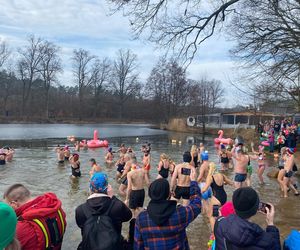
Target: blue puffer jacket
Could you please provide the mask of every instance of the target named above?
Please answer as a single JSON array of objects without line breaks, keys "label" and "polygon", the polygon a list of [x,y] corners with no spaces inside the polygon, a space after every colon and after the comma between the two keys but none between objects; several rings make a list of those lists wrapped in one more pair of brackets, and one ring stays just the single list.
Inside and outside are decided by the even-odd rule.
[{"label": "blue puffer jacket", "polygon": [[231,215],[225,218],[219,218],[216,223],[214,231],[216,240],[216,249],[219,250],[261,250],[265,249],[270,250],[281,250],[279,231],[275,226],[268,226],[265,231],[260,227],[256,224],[250,222],[235,215]]}]

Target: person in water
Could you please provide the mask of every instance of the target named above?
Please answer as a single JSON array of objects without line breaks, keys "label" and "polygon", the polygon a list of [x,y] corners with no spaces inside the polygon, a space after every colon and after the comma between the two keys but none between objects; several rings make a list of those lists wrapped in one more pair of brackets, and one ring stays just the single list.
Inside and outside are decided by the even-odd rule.
[{"label": "person in water", "polygon": [[129,154],[125,154],[124,157],[125,164],[124,169],[121,176],[121,177],[117,180],[121,182],[119,189],[119,191],[120,195],[125,196],[126,196],[126,192],[128,184],[127,178],[127,174],[131,171],[131,155]]},{"label": "person in water", "polygon": [[196,145],[192,145],[191,149],[190,153],[191,152],[192,159],[191,164],[192,165],[196,168],[199,166],[198,152],[197,147]]},{"label": "person in water", "polygon": [[132,157],[131,164],[131,170],[127,175],[128,184],[126,196],[125,204],[129,206],[135,216],[134,217],[138,216],[137,215],[143,208],[145,196],[145,192],[144,188],[145,184],[149,185],[149,181],[148,176],[144,169],[137,163],[137,161],[136,157]]},{"label": "person in water", "polygon": [[6,147],[3,147],[3,151],[6,155],[5,159],[7,163],[8,162],[11,162],[13,158],[15,151],[14,149],[8,146],[4,146]]},{"label": "person in water", "polygon": [[213,214],[213,209],[217,209],[224,205],[227,201],[227,194],[224,188],[224,185],[228,184],[234,186],[234,182],[232,181],[227,177],[223,174],[217,172],[216,167],[214,163],[210,163],[209,166],[209,171],[205,184],[206,185],[202,187],[201,192],[204,195],[211,188],[213,196],[212,197],[208,211],[209,211],[209,219],[212,227],[213,229],[214,223],[214,218],[212,217],[218,217],[218,212],[217,214]]},{"label": "person in water", "polygon": [[69,161],[69,158],[71,154],[68,146],[65,146],[64,149],[64,159],[65,161]]},{"label": "person in water", "polygon": [[108,151],[106,155],[105,156],[105,162],[108,164],[114,163],[113,162],[114,157],[111,146],[109,149],[108,147]]},{"label": "person in water", "polygon": [[58,164],[64,164],[65,162],[64,148],[59,146],[60,145],[58,145],[55,150],[57,154]]},{"label": "person in water", "polygon": [[120,155],[123,154],[123,155],[127,153],[127,148],[126,148],[124,143],[123,142],[120,146],[120,148],[116,151],[120,153]]},{"label": "person in water", "polygon": [[292,176],[293,178],[294,171],[293,173],[293,168],[295,164],[294,155],[294,150],[290,148],[287,148],[286,151],[284,158],[283,158],[285,162],[284,166],[285,174],[283,180],[283,184],[284,198],[287,198],[288,196],[288,190],[289,188],[293,190],[294,194],[298,197],[299,193],[292,183],[291,180]]},{"label": "person in water", "polygon": [[188,151],[183,154],[183,163],[180,164],[176,166],[171,180],[171,192],[173,197],[178,203],[182,197],[183,202],[183,206],[187,206],[189,204],[190,198],[190,187],[191,181],[190,177],[191,171],[196,171],[195,169],[190,163],[192,159],[191,155],[189,151]]},{"label": "person in water", "polygon": [[78,154],[75,154],[71,155],[69,160],[71,164],[72,176],[71,174],[72,178],[82,177],[81,176],[80,165],[79,156]]},{"label": "person in water", "polygon": [[235,167],[234,165],[235,176],[234,180],[236,189],[241,187],[245,186],[246,183],[245,182],[247,178],[247,169],[249,160],[249,156],[245,153],[244,152],[238,144],[238,147],[234,146],[232,150],[232,156],[235,160]]},{"label": "person in water", "polygon": [[119,159],[116,163],[115,166],[117,171],[116,175],[116,179],[117,181],[120,177],[121,178],[123,171],[124,173],[124,168],[126,163],[125,160],[125,156],[124,154],[120,154],[120,158]]},{"label": "person in water", "polygon": [[160,155],[160,161],[157,168],[158,172],[158,174],[157,179],[162,178],[168,179],[169,173],[169,165],[170,167],[169,157],[165,154],[164,153]]},{"label": "person in water", "polygon": [[256,151],[255,150],[253,146],[252,147],[252,151],[256,156],[252,158],[255,159],[256,159],[258,163],[258,166],[257,173],[260,183],[260,184],[264,184],[263,175],[266,166],[265,165],[265,157],[264,152]]},{"label": "person in water", "polygon": [[143,160],[143,167],[147,174],[150,179],[151,160],[151,153],[150,155],[151,149],[150,144],[148,144],[143,146],[142,147],[142,152],[144,153]]},{"label": "person in water", "polygon": [[91,178],[95,173],[100,172],[101,172],[101,167],[98,165],[97,164],[95,159],[93,157],[91,160],[90,158],[91,169],[89,173]]},{"label": "person in water", "polygon": [[226,147],[224,144],[220,144],[219,157],[220,157],[221,167],[221,171],[223,171],[228,170],[229,166],[229,157],[227,152]]},{"label": "person in water", "polygon": [[1,148],[0,153],[0,165],[5,165],[6,163],[6,155]]}]

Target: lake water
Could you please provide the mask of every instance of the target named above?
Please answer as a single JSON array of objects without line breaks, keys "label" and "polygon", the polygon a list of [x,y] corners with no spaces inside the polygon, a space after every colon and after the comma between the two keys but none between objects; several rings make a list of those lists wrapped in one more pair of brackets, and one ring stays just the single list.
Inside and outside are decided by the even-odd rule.
[{"label": "lake water", "polygon": [[[74,213],[75,209],[79,204],[84,203],[88,195],[89,165],[88,160],[94,157],[108,175],[113,188],[117,191],[119,186],[114,180],[116,168],[104,164],[105,149],[100,149],[81,151],[80,156],[82,176],[78,181],[70,181],[70,168],[67,164],[62,167],[58,167],[54,149],[57,144],[67,144],[67,135],[73,135],[83,138],[91,138],[94,129],[99,129],[100,138],[107,138],[114,150],[122,143],[132,147],[137,153],[138,161],[142,156],[140,149],[141,145],[147,141],[152,144],[152,161],[151,180],[155,179],[157,175],[156,167],[161,153],[167,153],[177,162],[181,162],[181,156],[184,151],[190,149],[192,142],[199,143],[201,136],[150,129],[148,125],[114,125],[110,124],[96,125],[36,125],[32,124],[20,125],[0,125],[2,145],[7,144],[13,145],[16,149],[14,161],[0,168],[0,195],[9,186],[15,183],[24,183],[31,191],[35,195],[50,191],[56,193],[63,203],[63,207],[67,214],[67,230],[64,238],[63,249],[76,249],[80,241],[80,231],[75,224]],[[275,224],[280,228],[281,237],[285,237],[293,227],[299,229],[300,221],[300,206],[299,197],[294,197],[291,193],[289,198],[282,199],[275,180],[264,177],[268,185],[260,186],[254,173],[253,178],[253,187],[258,191],[262,201],[274,203],[276,210]],[[209,233],[208,221],[200,215],[188,228],[188,235],[191,249],[206,249]],[[212,142],[214,138],[207,138],[205,143],[210,153],[210,160],[218,162]],[[262,215],[256,215],[253,220],[262,226],[266,226]],[[268,172],[275,163],[273,158],[268,158]],[[226,186],[230,200],[233,189]],[[128,230],[128,222],[123,227],[124,235]],[[171,143],[172,140],[181,141],[181,145]],[[229,171],[228,175],[232,178],[233,174]],[[145,205],[149,202],[147,198]]]}]

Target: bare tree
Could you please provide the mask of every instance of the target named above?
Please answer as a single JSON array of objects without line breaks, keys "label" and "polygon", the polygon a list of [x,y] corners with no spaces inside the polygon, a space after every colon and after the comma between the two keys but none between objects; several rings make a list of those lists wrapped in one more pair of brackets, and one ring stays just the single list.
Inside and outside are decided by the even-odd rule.
[{"label": "bare tree", "polygon": [[212,113],[216,111],[215,110],[216,106],[222,102],[224,96],[225,90],[222,86],[222,82],[218,80],[214,80],[214,79],[208,82],[210,82],[210,89],[211,97],[210,108]]},{"label": "bare tree", "polygon": [[101,60],[96,60],[93,66],[93,72],[92,83],[94,99],[93,107],[94,107],[93,113],[93,117],[96,118],[97,114],[97,110],[99,109],[99,105],[101,100],[101,94],[103,94],[106,88],[106,86],[109,82],[111,75],[111,64],[108,58],[105,58],[100,61]]},{"label": "bare tree", "polygon": [[45,93],[45,117],[49,119],[49,91],[51,86],[57,79],[57,74],[61,72],[62,72],[62,68],[61,59],[58,54],[60,49],[54,44],[48,41],[44,41],[42,45],[40,47],[41,59],[38,68],[40,74],[43,80]]},{"label": "bare tree", "polygon": [[117,96],[119,109],[119,118],[122,119],[124,111],[124,105],[129,98],[135,96],[139,92],[141,87],[138,82],[137,63],[137,56],[129,50],[118,50],[117,57],[114,63],[112,71],[112,77],[111,81],[112,85],[112,89],[116,96]]},{"label": "bare tree", "polygon": [[236,15],[231,24],[234,36],[238,42],[236,47],[232,52],[247,68],[248,76],[251,82],[252,86],[247,86],[247,89],[252,89],[261,95],[265,98],[271,97],[277,99],[291,99],[296,105],[299,112],[300,110],[300,86],[299,82],[300,68],[300,6],[300,2],[296,0],[280,0],[282,1],[266,0],[261,1],[255,0],[242,1],[239,6]]},{"label": "bare tree", "polygon": [[82,108],[84,95],[84,91],[85,91],[87,87],[92,86],[91,85],[93,81],[95,71],[93,69],[93,63],[97,56],[91,55],[89,51],[82,49],[75,50],[73,52],[73,56],[71,59],[73,63],[73,72],[78,89],[79,103],[79,115],[80,121],[82,118]]},{"label": "bare tree", "polygon": [[7,43],[4,41],[0,41],[0,68],[2,68],[2,67],[9,57],[11,53],[11,52],[8,48]]},{"label": "bare tree", "polygon": [[198,46],[213,35],[216,29],[221,29],[227,15],[234,12],[230,7],[235,6],[236,3],[243,0],[212,0],[210,5],[208,1],[190,0],[176,0],[172,1],[164,0],[109,0],[116,5],[115,11],[121,10],[123,14],[129,18],[134,34],[138,37],[142,34],[149,35],[148,39],[154,42],[160,46],[167,49],[171,48],[188,62],[192,60],[197,52]]},{"label": "bare tree", "polygon": [[26,109],[27,103],[31,93],[33,83],[39,75],[39,65],[42,59],[41,48],[43,41],[41,38],[37,38],[32,35],[28,39],[28,45],[23,48],[25,49],[19,49],[20,58],[18,62],[18,68],[19,74],[23,83],[22,95],[22,99],[21,114],[23,116]]}]

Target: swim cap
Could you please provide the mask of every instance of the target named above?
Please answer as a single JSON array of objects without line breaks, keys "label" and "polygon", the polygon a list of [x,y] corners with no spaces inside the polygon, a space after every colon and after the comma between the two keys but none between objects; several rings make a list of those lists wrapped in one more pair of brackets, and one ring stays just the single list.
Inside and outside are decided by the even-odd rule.
[{"label": "swim cap", "polygon": [[5,203],[1,202],[0,203],[0,249],[4,249],[5,248],[13,241],[15,234],[16,229],[17,219],[15,212],[12,207],[11,207]]},{"label": "swim cap", "polygon": [[223,144],[221,144],[221,149],[226,149],[226,146]]},{"label": "swim cap", "polygon": [[112,148],[110,146],[108,149],[108,152],[112,152]]},{"label": "swim cap", "polygon": [[204,151],[201,155],[201,159],[204,161],[208,161],[209,159],[208,151]]},{"label": "swim cap", "polygon": [[106,174],[98,172],[96,172],[92,177],[90,180],[90,188],[91,192],[96,193],[106,193],[108,184],[108,178]]}]

